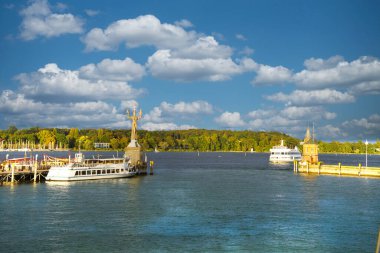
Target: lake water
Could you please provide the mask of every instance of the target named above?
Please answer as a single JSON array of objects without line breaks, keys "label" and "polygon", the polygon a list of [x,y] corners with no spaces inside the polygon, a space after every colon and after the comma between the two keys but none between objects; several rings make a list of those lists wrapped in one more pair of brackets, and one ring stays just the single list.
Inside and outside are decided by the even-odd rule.
[{"label": "lake water", "polygon": [[[7,252],[374,252],[380,223],[380,179],[331,176],[310,176],[294,174],[290,166],[268,164],[269,153],[206,153],[183,153],[149,153],[148,158],[155,161],[155,175],[127,179],[99,180],[83,182],[25,184],[0,187],[0,252]],[[328,163],[365,164],[365,155],[320,155],[320,159]],[[380,156],[368,156],[368,165],[380,166]]]}]

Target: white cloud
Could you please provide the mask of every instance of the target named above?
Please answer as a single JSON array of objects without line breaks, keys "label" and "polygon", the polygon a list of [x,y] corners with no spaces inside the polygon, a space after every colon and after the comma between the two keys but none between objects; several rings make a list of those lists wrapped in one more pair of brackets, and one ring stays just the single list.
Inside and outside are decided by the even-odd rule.
[{"label": "white cloud", "polygon": [[239,40],[246,41],[247,40],[245,36],[241,34],[236,34],[235,37]]},{"label": "white cloud", "polygon": [[246,47],[243,48],[239,53],[239,54],[249,56],[253,54],[254,53],[254,49],[251,48],[246,46]]},{"label": "white cloud", "polygon": [[84,22],[79,18],[69,13],[63,14],[52,13],[47,0],[36,0],[31,2],[31,5],[20,11],[20,13],[23,18],[22,22],[20,26],[21,34],[21,38],[25,40],[32,40],[39,36],[48,37],[55,37],[64,34],[83,33],[83,26]]},{"label": "white cloud", "polygon": [[171,114],[197,114],[201,113],[210,114],[214,111],[212,105],[205,101],[195,101],[188,103],[182,101],[175,104],[171,104],[164,101],[164,102],[161,103],[160,107],[163,111],[168,113]]},{"label": "white cloud", "polygon": [[350,93],[357,94],[369,94],[376,95],[380,94],[380,80],[374,80],[376,81],[362,82],[353,86],[348,89]]},{"label": "white cloud", "polygon": [[98,50],[116,50],[120,43],[124,43],[128,47],[136,47],[144,45],[153,46],[157,48],[173,49],[174,48],[183,48],[191,45],[197,36],[195,32],[187,32],[180,26],[165,23],[161,23],[159,19],[152,15],[143,15],[145,16],[140,16],[134,19],[129,19],[119,20],[113,23],[103,30],[99,28],[94,28],[83,37],[82,41],[85,43],[87,51]]},{"label": "white cloud", "polygon": [[174,123],[156,123],[148,122],[143,124],[142,124],[141,128],[145,130],[153,131],[162,130],[183,130],[192,129],[196,129],[196,127],[195,126],[187,125],[178,125]]},{"label": "white cloud", "polygon": [[91,17],[94,16],[98,15],[100,12],[101,11],[89,9],[85,9],[85,13],[89,16]]},{"label": "white cloud", "polygon": [[354,89],[364,83],[374,82],[376,91],[379,91],[380,75],[380,62],[378,59],[371,57],[361,57],[358,59],[351,62],[344,61],[343,58],[338,57],[334,58],[331,58],[325,61],[318,59],[306,60],[311,62],[306,63],[308,69],[307,69],[295,74],[293,77],[294,82],[300,87],[309,88],[339,87],[345,87],[347,88],[352,87]]},{"label": "white cloud", "polygon": [[319,136],[329,140],[338,139],[347,136],[347,133],[344,132],[338,127],[328,124],[329,125],[322,126],[318,128],[318,134]]},{"label": "white cloud", "polygon": [[186,59],[173,57],[170,50],[159,50],[148,58],[147,67],[154,77],[179,81],[193,81],[197,80],[218,81],[229,80],[233,74],[234,75],[241,73],[240,67],[229,58],[227,59],[214,59],[210,58],[204,59]]},{"label": "white cloud", "polygon": [[162,102],[158,107],[154,107],[150,112],[144,115],[144,120],[147,122],[163,122],[168,120],[169,118],[177,116],[184,118],[188,117],[190,115],[209,114],[213,113],[213,106],[205,101],[198,100],[198,101],[189,102],[185,102],[181,101],[175,104],[171,104],[165,101]]},{"label": "white cloud", "polygon": [[224,59],[229,58],[232,54],[232,50],[229,46],[221,45],[211,36],[207,36],[205,37],[201,37],[196,40],[192,45],[177,50],[171,51],[174,58],[193,59]]},{"label": "white cloud", "polygon": [[348,93],[344,93],[336,90],[326,89],[320,90],[311,90],[313,91],[296,90],[289,94],[285,94],[281,92],[272,95],[266,96],[266,99],[276,102],[283,102],[289,105],[316,105],[329,104],[350,103],[355,102],[355,97]]},{"label": "white cloud", "polygon": [[285,108],[280,112],[282,116],[286,117],[289,119],[303,119],[314,120],[325,119],[330,120],[335,118],[337,114],[325,111],[322,107],[317,106],[305,107],[301,107],[291,106]]},{"label": "white cloud", "polygon": [[241,127],[245,125],[246,123],[242,120],[239,112],[231,112],[225,111],[227,112],[222,113],[219,117],[215,118],[215,122],[224,127]]},{"label": "white cloud", "polygon": [[185,28],[189,28],[194,26],[193,25],[189,20],[183,19],[182,20],[174,22],[175,25],[178,26]]},{"label": "white cloud", "polygon": [[2,115],[5,122],[15,124],[19,127],[28,127],[37,125],[41,125],[45,127],[72,126],[89,127],[113,127],[120,126],[129,127],[130,124],[124,115],[119,113],[117,109],[113,105],[100,101],[94,101],[78,102],[74,103],[70,102],[62,103],[46,103],[27,98],[22,94],[18,94],[12,91],[7,90],[2,92],[0,96],[0,112]]},{"label": "white cloud", "polygon": [[344,61],[344,58],[340,56],[339,55],[328,58],[330,59],[324,60],[320,58],[314,59],[316,58],[312,58],[305,60],[304,65],[305,66],[307,70],[313,71],[317,71],[326,69],[330,69],[336,67],[339,63]]},{"label": "white cloud", "polygon": [[288,83],[291,79],[292,75],[292,71],[282,66],[278,66],[274,67],[260,64],[257,69],[256,72],[256,76],[252,83],[257,85],[266,84],[281,84]]},{"label": "white cloud", "polygon": [[145,70],[143,66],[134,62],[133,60],[127,57],[123,60],[119,60],[103,59],[100,63],[96,64],[89,64],[84,66],[79,69],[79,77],[87,79],[99,79],[117,81],[133,81],[141,79],[145,74]]},{"label": "white cloud", "polygon": [[135,106],[136,108],[140,105],[139,104],[136,100],[122,100],[120,103],[120,108],[119,106],[120,111],[125,112],[126,112],[127,109],[132,110]]},{"label": "white cloud", "polygon": [[312,121],[321,123],[326,120],[328,121],[333,119],[337,116],[335,113],[326,111],[323,107],[318,106],[306,107],[297,107],[293,106],[280,109],[271,108],[255,110],[248,113],[248,117],[251,118],[247,125],[254,130],[269,131],[277,131],[286,133],[296,137],[302,138],[305,132],[307,121]]},{"label": "white cloud", "polygon": [[25,73],[19,75],[15,78],[20,81],[21,85],[20,91],[28,97],[37,98],[44,100],[59,100],[74,101],[80,99],[98,100],[111,99],[123,99],[134,98],[142,94],[144,90],[137,90],[133,88],[125,82],[120,81],[98,80],[94,80],[80,79],[78,71],[65,70],[60,69],[56,64],[52,63],[46,65],[35,72],[29,74]]}]

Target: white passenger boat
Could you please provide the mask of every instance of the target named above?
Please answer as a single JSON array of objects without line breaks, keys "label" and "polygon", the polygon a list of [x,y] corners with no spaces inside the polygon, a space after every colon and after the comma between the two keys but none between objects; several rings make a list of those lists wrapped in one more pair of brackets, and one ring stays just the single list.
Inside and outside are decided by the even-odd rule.
[{"label": "white passenger boat", "polygon": [[284,145],[284,141],[282,140],[281,139],[281,143],[279,146],[275,146],[271,149],[270,150],[270,156],[269,161],[274,162],[291,162],[295,160],[300,161],[301,159],[301,154],[297,147],[293,148],[295,149],[288,148],[288,147]]},{"label": "white passenger boat", "polygon": [[46,181],[78,181],[85,180],[106,179],[123,178],[132,177],[136,174],[132,167],[126,158],[92,159],[85,160],[83,153],[77,153],[73,162],[70,161],[69,163],[63,166],[52,166],[49,171],[46,177]]}]

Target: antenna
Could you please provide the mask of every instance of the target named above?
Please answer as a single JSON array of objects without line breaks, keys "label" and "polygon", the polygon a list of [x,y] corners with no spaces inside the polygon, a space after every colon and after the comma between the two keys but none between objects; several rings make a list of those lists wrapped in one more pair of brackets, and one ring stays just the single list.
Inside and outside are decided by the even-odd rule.
[{"label": "antenna", "polygon": [[314,139],[314,121],[312,127],[313,127],[312,130],[312,136],[313,144],[315,140]]}]

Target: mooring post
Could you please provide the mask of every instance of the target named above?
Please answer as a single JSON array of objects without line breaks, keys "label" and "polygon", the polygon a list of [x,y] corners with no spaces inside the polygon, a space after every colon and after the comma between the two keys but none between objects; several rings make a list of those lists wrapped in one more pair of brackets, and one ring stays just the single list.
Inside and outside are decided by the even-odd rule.
[{"label": "mooring post", "polygon": [[339,170],[339,175],[341,175],[341,163],[338,164]]},{"label": "mooring post", "polygon": [[321,163],[319,161],[318,164],[318,174],[320,174]]},{"label": "mooring post", "polygon": [[307,173],[309,173],[309,162],[307,162]]},{"label": "mooring post", "polygon": [[360,177],[361,173],[361,163],[359,163],[358,174]]},{"label": "mooring post", "polygon": [[154,161],[151,160],[150,163],[150,175],[153,175],[154,165]]},{"label": "mooring post", "polygon": [[36,183],[37,177],[37,169],[38,163],[37,162],[38,154],[36,154],[36,157],[34,165],[34,183]]},{"label": "mooring post", "polygon": [[15,171],[15,166],[12,164],[11,163],[11,168],[12,172],[11,177],[11,183],[13,184],[15,179],[15,175],[14,177]]}]

